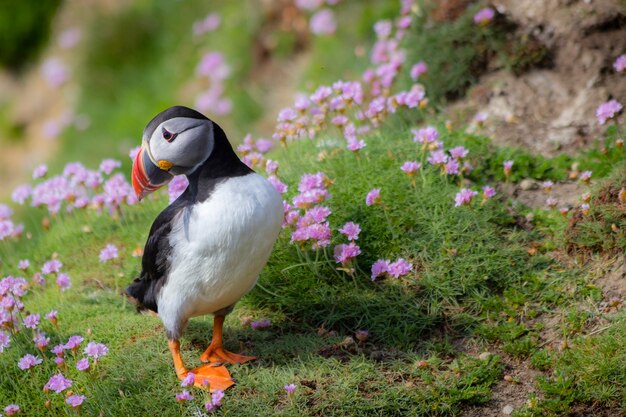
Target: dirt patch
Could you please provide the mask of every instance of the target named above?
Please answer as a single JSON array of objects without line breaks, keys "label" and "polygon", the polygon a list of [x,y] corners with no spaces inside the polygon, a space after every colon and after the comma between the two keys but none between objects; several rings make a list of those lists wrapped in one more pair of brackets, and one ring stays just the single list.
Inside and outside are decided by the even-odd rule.
[{"label": "dirt patch", "polygon": [[575,182],[565,182],[555,183],[549,193],[542,188],[541,182],[527,179],[517,184],[500,184],[497,188],[500,193],[509,197],[530,208],[547,208],[546,200],[550,197],[557,201],[557,207],[572,207],[580,204],[582,194],[587,191],[588,187]]},{"label": "dirt patch", "polygon": [[514,359],[502,352],[496,352],[502,359],[505,366],[504,379],[491,388],[492,392],[492,399],[486,404],[479,406],[471,407],[465,410],[463,414],[464,417],[497,417],[510,415],[516,410],[525,405],[531,394],[539,394],[534,384],[537,376],[541,374],[541,372],[531,368],[530,364],[526,361],[522,361]]},{"label": "dirt patch", "polygon": [[517,76],[502,68],[484,76],[470,92],[467,99],[450,107],[449,112],[453,119],[465,118],[478,112],[485,112],[489,116],[484,125],[484,132],[494,138],[497,143],[523,147],[535,152],[550,155],[566,152],[571,153],[592,143],[606,128],[596,121],[595,110],[599,104],[613,97],[620,100],[626,97],[626,83],[622,74],[616,73],[612,67],[615,58],[626,51],[626,10],[619,0],[578,1],[562,0],[499,0],[492,2],[499,12],[518,26],[517,35],[523,39],[531,36],[542,42],[552,55],[552,69],[536,69]]},{"label": "dirt patch", "polygon": [[[615,259],[615,261],[610,265],[609,269],[601,272],[596,280],[594,280],[594,284],[601,288],[605,299],[611,304],[617,302],[626,298],[626,258],[622,255]],[[608,305],[607,308],[615,308],[619,306]]]}]

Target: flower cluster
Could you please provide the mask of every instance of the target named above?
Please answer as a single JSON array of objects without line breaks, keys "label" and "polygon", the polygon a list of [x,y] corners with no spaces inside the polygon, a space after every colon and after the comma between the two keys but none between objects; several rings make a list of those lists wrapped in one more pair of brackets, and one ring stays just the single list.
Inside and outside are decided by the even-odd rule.
[{"label": "flower cluster", "polygon": [[327,176],[321,172],[314,174],[304,174],[301,178],[298,188],[299,194],[294,197],[291,204],[285,202],[285,214],[284,227],[295,226],[291,236],[291,243],[297,242],[303,246],[309,243],[313,249],[318,249],[330,245],[331,241],[331,229],[327,217],[331,214],[331,210],[321,204],[330,197],[327,188],[331,183]]},{"label": "flower cluster", "polygon": [[199,111],[214,113],[218,115],[226,115],[230,113],[232,109],[232,101],[224,96],[225,87],[224,83],[230,75],[231,71],[230,67],[226,62],[222,53],[214,50],[203,55],[196,69],[196,75],[208,86],[196,97],[195,106]]},{"label": "flower cluster", "polygon": [[328,5],[335,5],[339,0],[296,0],[294,3],[297,8],[303,11],[313,13],[309,21],[309,29],[312,34],[317,35],[330,35],[335,33],[337,26],[334,14],[330,8],[323,7],[325,2]]},{"label": "flower cluster", "polygon": [[[119,161],[107,159],[101,163],[99,170],[92,170],[88,169],[78,162],[67,163],[61,175],[54,176],[32,185],[28,184],[19,186],[13,190],[12,197],[13,201],[21,205],[25,204],[29,199],[32,207],[46,207],[49,213],[55,215],[63,209],[68,212],[78,209],[93,208],[101,212],[104,208],[111,214],[118,212],[121,206],[136,204],[137,200],[131,185],[127,182],[123,174],[114,171],[122,165]],[[45,167],[40,167],[36,169],[34,177],[43,179],[46,172]]]},{"label": "flower cluster", "polygon": [[380,277],[389,276],[395,278],[399,278],[408,275],[413,269],[413,265],[401,257],[394,262],[389,261],[391,260],[379,259],[373,264],[371,268],[371,277],[372,281],[373,281]]}]

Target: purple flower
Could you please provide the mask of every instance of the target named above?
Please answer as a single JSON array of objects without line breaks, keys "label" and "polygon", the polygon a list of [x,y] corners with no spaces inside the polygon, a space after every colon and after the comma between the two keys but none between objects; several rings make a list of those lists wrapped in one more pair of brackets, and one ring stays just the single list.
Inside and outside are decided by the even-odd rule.
[{"label": "purple flower", "polygon": [[343,234],[350,240],[355,241],[353,240],[358,240],[358,237],[361,230],[359,225],[353,222],[348,222],[344,224],[344,225],[339,231]]},{"label": "purple flower", "polygon": [[587,184],[590,180],[592,175],[592,171],[587,171],[589,170],[585,171],[584,171],[580,174],[579,179],[584,182],[587,182]]},{"label": "purple flower", "polygon": [[64,30],[59,36],[58,41],[59,46],[63,49],[70,49],[77,45],[80,40],[82,36],[80,28],[75,27]]},{"label": "purple flower", "polygon": [[58,318],[58,314],[57,310],[51,310],[50,312],[45,315],[45,318],[53,323],[53,324],[56,323],[56,322]]},{"label": "purple flower", "polygon": [[251,321],[250,325],[252,329],[257,330],[267,328],[271,326],[272,322],[268,319],[263,318],[252,322]]},{"label": "purple flower", "polygon": [[446,174],[451,175],[457,175],[459,172],[459,164],[457,160],[455,159],[448,159],[448,160],[444,166],[444,170]]},{"label": "purple flower", "polygon": [[546,191],[548,192],[551,191],[551,190],[554,185],[555,184],[551,181],[549,180],[542,182],[542,188]]},{"label": "purple flower", "polygon": [[455,199],[455,207],[458,207],[462,205],[469,205],[471,202],[474,196],[478,194],[477,192],[470,189],[464,188],[459,191],[461,192],[456,194]]},{"label": "purple flower", "polygon": [[288,191],[288,186],[281,181],[276,175],[270,175],[267,179],[281,195]]},{"label": "purple flower", "polygon": [[333,34],[336,30],[336,24],[333,12],[329,9],[322,9],[315,13],[311,18],[309,23],[309,27],[311,32],[316,35],[324,35]]},{"label": "purple flower", "polygon": [[38,356],[34,356],[30,354],[27,354],[19,360],[18,365],[19,369],[25,370],[29,369],[43,362],[43,359],[39,358]]},{"label": "purple flower", "polygon": [[484,186],[483,189],[483,196],[485,199],[489,199],[495,196],[496,192],[492,187],[488,186]]},{"label": "purple flower", "polygon": [[25,200],[31,195],[32,191],[32,187],[29,185],[22,185],[17,187],[13,190],[12,195],[11,197],[13,201],[21,205],[24,204]]},{"label": "purple flower", "polygon": [[418,130],[413,129],[412,131],[414,135],[413,141],[426,145],[427,144],[433,143],[437,141],[439,137],[438,131],[432,125],[427,127],[418,129]]},{"label": "purple flower", "polygon": [[[431,151],[430,155],[427,160],[430,164],[435,165],[441,165],[445,164],[448,160],[448,155],[442,150]],[[458,163],[457,165],[457,170],[458,168]]]},{"label": "purple flower", "polygon": [[288,395],[292,395],[295,391],[296,389],[296,385],[293,383],[289,384],[286,384],[284,387],[285,392],[286,391]]},{"label": "purple flower", "polygon": [[67,274],[61,273],[59,273],[56,279],[56,283],[59,288],[60,288],[62,292],[66,291],[67,289],[71,287],[71,282],[70,278]]},{"label": "purple flower", "polygon": [[138,146],[136,147],[135,147],[130,150],[128,156],[129,154],[130,159],[134,161],[141,148],[142,147]]},{"label": "purple flower", "polygon": [[615,71],[620,72],[618,73],[626,72],[626,54],[623,54],[618,57],[615,61],[613,65]]},{"label": "purple flower", "polygon": [[4,408],[4,412],[5,412],[7,417],[11,417],[16,415],[19,413],[20,409],[19,405],[15,404],[10,404]]},{"label": "purple flower", "polygon": [[104,159],[100,165],[99,170],[105,174],[110,175],[114,169],[121,167],[121,162],[117,160],[111,159]]},{"label": "purple flower", "polygon": [[428,69],[427,65],[424,61],[420,61],[414,65],[413,66],[410,70],[410,75],[413,80],[417,80],[420,76],[426,73]]},{"label": "purple flower", "polygon": [[45,164],[41,164],[34,169],[32,177],[35,179],[44,177],[47,174],[48,170],[47,165]]},{"label": "purple flower", "polygon": [[371,279],[374,280],[378,277],[387,273],[389,269],[390,263],[390,261],[388,260],[379,259],[372,265],[371,270]]},{"label": "purple flower", "polygon": [[0,331],[0,353],[3,353],[5,349],[9,347],[11,339],[10,338],[9,334],[4,332],[5,331]]},{"label": "purple flower", "polygon": [[65,346],[64,344],[61,344],[54,346],[51,350],[52,353],[60,357],[64,355]]},{"label": "purple flower", "polygon": [[83,337],[78,335],[74,335],[69,337],[68,341],[65,345],[64,348],[70,350],[77,350],[82,342],[85,341]]},{"label": "purple flower", "polygon": [[47,275],[53,273],[58,273],[61,267],[62,267],[62,263],[58,260],[56,259],[52,259],[52,260],[45,262],[41,270],[44,275]]},{"label": "purple flower", "polygon": [[26,260],[20,260],[18,263],[18,269],[19,269],[23,271],[27,270],[29,268],[30,264],[29,260],[25,259]]},{"label": "purple flower", "polygon": [[468,154],[469,152],[467,149],[462,146],[458,146],[453,148],[452,147],[449,151],[449,152],[452,157],[452,158],[459,159],[465,158]]},{"label": "purple flower", "polygon": [[348,244],[342,244],[335,246],[334,251],[334,258],[337,263],[340,263],[345,266],[347,264],[353,259],[361,253],[359,246],[353,242]]},{"label": "purple flower", "polygon": [[168,190],[169,202],[171,203],[177,199],[186,189],[189,183],[185,175],[178,175],[173,178],[168,184]]},{"label": "purple flower", "polygon": [[51,87],[55,88],[60,86],[68,80],[69,76],[69,71],[64,63],[60,59],[56,57],[52,57],[47,59],[41,66],[41,72],[43,77],[48,83]]},{"label": "purple flower", "polygon": [[296,7],[302,10],[307,10],[312,11],[318,9],[324,2],[324,0],[295,0],[295,3],[294,1]]},{"label": "purple flower", "polygon": [[76,368],[80,371],[84,371],[88,370],[90,366],[89,360],[88,358],[84,358],[77,361],[76,366]]},{"label": "purple flower", "polygon": [[219,26],[221,22],[220,16],[216,13],[211,13],[203,19],[198,21],[194,22],[192,29],[194,36],[199,36],[205,33],[215,31]]},{"label": "purple flower", "polygon": [[46,337],[45,333],[39,333],[39,332],[34,336],[33,341],[38,349],[42,350],[46,347],[47,347],[50,341],[50,338]]},{"label": "purple flower", "polygon": [[620,113],[623,107],[619,102],[613,99],[607,102],[603,103],[599,105],[596,111],[596,115],[600,124],[600,125],[604,125],[608,119],[612,119],[615,115]]},{"label": "purple flower", "polygon": [[412,176],[416,173],[415,172],[421,168],[421,164],[419,162],[413,161],[406,161],[408,162],[404,162],[400,169],[407,174],[407,175]]},{"label": "purple flower", "polygon": [[181,382],[181,386],[185,387],[189,386],[193,386],[195,382],[195,375],[193,372],[189,372],[182,380]]},{"label": "purple flower", "polygon": [[54,358],[54,360],[57,366],[61,368],[62,366],[63,368],[65,364],[65,360],[64,357],[60,356],[58,356]]},{"label": "purple flower", "polygon": [[279,163],[276,161],[268,159],[265,164],[265,168],[266,172],[267,173],[271,175],[276,174],[279,168]]},{"label": "purple flower", "polygon": [[191,401],[195,398],[190,394],[190,392],[186,390],[184,390],[181,392],[176,394],[176,401],[178,402]]},{"label": "purple flower", "polygon": [[508,160],[503,162],[503,168],[505,175],[506,176],[508,177],[510,175],[512,168],[514,164],[514,161],[510,160]]},{"label": "purple flower", "polygon": [[101,263],[116,258],[118,258],[118,250],[116,246],[112,244],[107,244],[107,246],[103,249],[101,251],[99,255],[99,259]]},{"label": "purple flower", "polygon": [[388,265],[387,273],[394,278],[398,278],[402,276],[406,275],[411,272],[413,268],[411,264],[407,261],[401,258],[398,259],[398,260]]},{"label": "purple flower", "polygon": [[548,197],[546,201],[546,206],[550,208],[553,208],[557,206],[558,202],[558,200],[552,197]]},{"label": "purple flower", "polygon": [[368,192],[368,193],[365,200],[367,206],[377,205],[382,203],[382,200],[380,196],[381,189],[377,188],[375,188]]},{"label": "purple flower", "polygon": [[107,355],[108,351],[108,349],[106,345],[100,343],[90,342],[89,342],[87,346],[84,350],[84,354],[94,358],[94,360],[96,360],[101,357]]},{"label": "purple flower", "polygon": [[211,397],[211,401],[213,405],[217,407],[221,406],[221,402],[224,397],[224,391],[217,389],[212,393]]},{"label": "purple flower", "polygon": [[[218,83],[227,78],[230,74],[230,68],[226,63],[222,53],[213,51],[208,53],[203,56],[196,70],[198,75],[207,77]],[[217,95],[221,95],[221,92],[217,90],[213,90]]]},{"label": "purple flower", "polygon": [[67,398],[66,398],[65,402],[69,405],[74,408],[80,407],[86,398],[84,395],[72,395]]},{"label": "purple flower", "polygon": [[36,329],[39,324],[40,318],[40,314],[31,314],[24,318],[23,323],[25,327],[32,329]]},{"label": "purple flower", "polygon": [[355,138],[351,138],[347,140],[347,149],[351,151],[352,152],[356,152],[362,149],[366,146],[367,146],[364,140],[360,140]]},{"label": "purple flower", "polygon": [[483,26],[488,25],[493,19],[495,15],[495,13],[494,9],[488,7],[480,10],[474,15],[473,19],[476,24]]}]

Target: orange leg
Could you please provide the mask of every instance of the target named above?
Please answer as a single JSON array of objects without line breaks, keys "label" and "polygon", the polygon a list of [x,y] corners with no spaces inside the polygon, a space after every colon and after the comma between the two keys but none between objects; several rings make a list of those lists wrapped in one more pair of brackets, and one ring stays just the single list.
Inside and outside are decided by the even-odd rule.
[{"label": "orange leg", "polygon": [[178,340],[168,340],[168,346],[172,355],[176,373],[178,378],[182,380],[191,372],[194,374],[194,386],[202,388],[209,387],[210,391],[214,391],[218,389],[225,390],[234,384],[229,372],[224,366],[220,366],[204,365],[189,371],[185,366],[180,353],[180,344]]},{"label": "orange leg", "polygon": [[219,365],[225,363],[235,364],[236,363],[240,364],[252,360],[256,359],[256,357],[236,354],[225,350],[222,345],[223,341],[222,336],[223,324],[226,316],[214,316],[213,338],[209,346],[204,353],[200,356],[201,361]]}]

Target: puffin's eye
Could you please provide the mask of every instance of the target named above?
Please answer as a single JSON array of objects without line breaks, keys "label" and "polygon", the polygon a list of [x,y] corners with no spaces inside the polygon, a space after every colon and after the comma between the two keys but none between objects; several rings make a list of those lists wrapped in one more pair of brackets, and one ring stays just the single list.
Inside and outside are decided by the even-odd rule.
[{"label": "puffin's eye", "polygon": [[176,138],[177,134],[178,133],[174,133],[170,132],[164,128],[162,128],[162,135],[165,140],[169,142],[173,141]]}]

